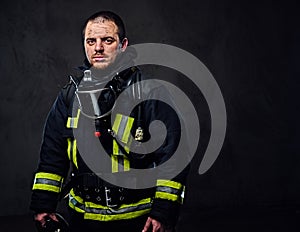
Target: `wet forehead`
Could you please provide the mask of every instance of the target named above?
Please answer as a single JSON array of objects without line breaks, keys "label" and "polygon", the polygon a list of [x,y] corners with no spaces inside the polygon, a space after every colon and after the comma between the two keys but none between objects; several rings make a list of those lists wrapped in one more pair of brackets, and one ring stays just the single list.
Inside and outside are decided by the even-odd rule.
[{"label": "wet forehead", "polygon": [[90,37],[88,38],[95,37],[105,37],[110,36],[116,38],[118,37],[118,28],[114,22],[112,21],[101,18],[96,18],[95,20],[88,22],[85,32],[85,37]]}]

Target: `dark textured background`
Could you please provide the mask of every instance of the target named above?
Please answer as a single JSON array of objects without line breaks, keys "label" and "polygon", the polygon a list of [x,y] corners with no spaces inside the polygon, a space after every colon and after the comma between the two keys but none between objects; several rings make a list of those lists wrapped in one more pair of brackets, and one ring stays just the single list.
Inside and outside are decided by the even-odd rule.
[{"label": "dark textured background", "polygon": [[[47,113],[59,90],[68,80],[67,76],[72,67],[81,64],[83,57],[80,34],[81,25],[86,18],[96,11],[106,9],[119,13],[125,21],[131,44],[148,42],[165,43],[180,47],[198,57],[210,70],[222,90],[228,112],[228,125],[226,138],[221,154],[210,170],[202,176],[197,173],[201,155],[205,149],[205,140],[198,150],[199,155],[194,158],[188,186],[187,200],[183,210],[181,225],[198,226],[199,221],[192,219],[194,215],[206,217],[213,212],[251,212],[255,215],[259,212],[273,213],[279,211],[298,212],[300,202],[299,109],[299,64],[300,40],[298,12],[299,8],[296,4],[271,1],[212,1],[208,0],[194,1],[116,1],[87,0],[83,1],[57,0],[44,1],[40,0],[14,1],[6,1],[1,2],[0,75],[1,84],[0,99],[1,156],[0,167],[0,216],[29,214],[28,208],[32,178],[38,159],[38,153],[43,125]],[[201,121],[204,133],[209,134],[206,117],[210,116],[204,112]],[[199,93],[192,94],[194,102],[201,97]]]}]

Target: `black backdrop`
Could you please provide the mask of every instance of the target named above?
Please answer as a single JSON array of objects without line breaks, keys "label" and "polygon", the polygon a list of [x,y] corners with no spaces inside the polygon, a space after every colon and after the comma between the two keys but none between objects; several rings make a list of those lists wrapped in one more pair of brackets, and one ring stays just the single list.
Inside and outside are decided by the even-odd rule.
[{"label": "black backdrop", "polygon": [[199,155],[194,158],[188,184],[187,200],[183,212],[189,222],[189,214],[202,214],[216,210],[265,210],[288,209],[297,210],[299,206],[300,187],[299,124],[299,103],[298,99],[300,38],[297,14],[299,9],[296,4],[271,1],[214,1],[207,0],[195,1],[116,1],[88,0],[84,1],[56,0],[44,1],[40,0],[12,1],[4,0],[1,4],[1,36],[0,49],[1,53],[0,129],[1,153],[0,170],[0,215],[14,215],[27,214],[30,195],[30,188],[34,170],[36,166],[43,124],[48,111],[60,87],[66,83],[69,70],[82,62],[83,56],[81,45],[80,30],[83,21],[94,12],[100,10],[112,10],[120,14],[126,23],[130,44],[150,42],[170,44],[181,48],[193,54],[207,66],[215,78],[222,91],[226,105],[228,121],[226,139],[222,150],[217,160],[210,170],[201,176],[197,173],[204,147],[199,147],[198,151]]}]

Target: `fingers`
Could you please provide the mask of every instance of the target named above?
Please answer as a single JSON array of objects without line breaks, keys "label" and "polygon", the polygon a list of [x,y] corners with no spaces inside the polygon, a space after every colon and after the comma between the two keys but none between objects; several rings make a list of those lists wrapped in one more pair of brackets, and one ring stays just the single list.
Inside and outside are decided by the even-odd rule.
[{"label": "fingers", "polygon": [[152,221],[152,228],[153,226],[152,232],[164,232],[162,224],[158,221],[154,219],[152,219],[151,223]]},{"label": "fingers", "polygon": [[53,220],[58,222],[59,221],[56,216],[55,213],[38,213],[40,214],[36,214],[34,218],[34,220],[39,222],[42,225],[40,226],[44,226],[46,222],[47,217],[51,218]]},{"label": "fingers", "polygon": [[149,216],[142,231],[143,232],[147,232],[151,224],[151,220],[152,220]]},{"label": "fingers", "polygon": [[34,218],[34,220],[40,222],[42,226],[44,226],[46,222],[45,217],[49,214],[47,213],[38,213],[40,214],[36,214]]},{"label": "fingers", "polygon": [[152,232],[164,232],[164,228],[162,224],[158,221],[149,217],[148,218],[146,222],[143,230],[141,231],[144,232],[148,232],[150,227],[151,225],[152,227]]},{"label": "fingers", "polygon": [[55,213],[52,213],[48,215],[51,219],[57,222],[59,222],[59,220],[57,218]]}]

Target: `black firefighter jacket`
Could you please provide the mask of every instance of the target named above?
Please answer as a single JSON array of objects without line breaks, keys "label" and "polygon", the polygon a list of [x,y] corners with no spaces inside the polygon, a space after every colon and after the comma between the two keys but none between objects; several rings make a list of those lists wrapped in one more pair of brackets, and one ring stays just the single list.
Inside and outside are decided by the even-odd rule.
[{"label": "black firefighter jacket", "polygon": [[[75,176],[84,176],[89,175],[93,172],[80,153],[83,149],[78,149],[79,143],[84,144],[88,139],[79,141],[74,134],[81,124],[91,125],[91,130],[100,130],[101,134],[98,139],[104,148],[111,163],[106,163],[101,166],[106,167],[104,172],[117,174],[121,172],[130,173],[130,169],[154,168],[165,162],[172,156],[176,149],[182,134],[179,117],[170,105],[158,100],[150,100],[167,92],[165,88],[159,85],[147,86],[141,85],[142,90],[147,96],[147,100],[140,103],[141,107],[135,107],[128,116],[127,104],[133,96],[129,90],[127,94],[119,95],[140,78],[141,72],[138,68],[133,67],[114,75],[105,87],[114,88],[114,93],[103,91],[98,98],[98,103],[101,111],[105,113],[113,106],[116,96],[120,106],[117,110],[117,114],[112,119],[110,114],[100,120],[100,124],[95,126],[95,120],[84,116],[78,109],[89,110],[78,107],[78,100],[75,94],[75,84],[79,87],[85,67],[80,74],[73,75],[73,80],[60,91],[48,115],[44,128],[39,161],[34,181],[30,208],[36,212],[55,212],[64,181],[68,175],[71,163],[72,171]],[[89,200],[82,196],[82,188],[86,187],[86,182],[74,182],[76,186],[72,186],[69,195],[69,206],[78,212],[83,213],[85,218],[94,220],[105,221],[128,219],[147,214],[167,225],[174,226],[178,218],[179,210],[183,200],[185,188],[185,182],[189,166],[174,177],[168,179],[153,177],[156,181],[151,188],[143,189],[127,189],[130,194],[124,195],[124,201],[112,208],[101,201],[93,199]],[[157,149],[148,154],[139,154],[132,152],[128,149],[121,149],[120,146],[126,145],[127,140],[123,144],[117,143],[108,131],[118,134],[114,129],[116,121],[127,122],[124,128],[129,130],[133,139],[138,127],[144,128],[142,143],[160,138],[161,134],[152,134],[148,131],[150,123],[155,120],[162,121],[166,128],[167,134],[162,145]],[[116,187],[98,177],[95,183],[95,176],[89,186],[94,185],[101,192],[105,186]],[[112,157],[122,158],[123,164],[119,166],[120,160],[114,166]],[[116,146],[122,156],[113,156]],[[176,168],[176,161],[170,167],[166,172],[172,172],[172,168]],[[88,129],[83,136],[94,136]],[[125,188],[116,188],[120,190]],[[77,101],[77,105],[73,102]]]}]

